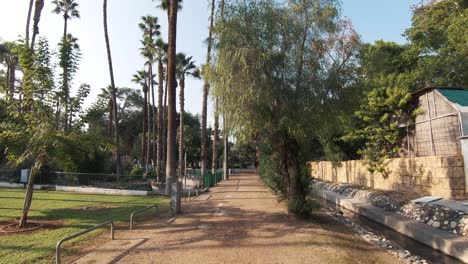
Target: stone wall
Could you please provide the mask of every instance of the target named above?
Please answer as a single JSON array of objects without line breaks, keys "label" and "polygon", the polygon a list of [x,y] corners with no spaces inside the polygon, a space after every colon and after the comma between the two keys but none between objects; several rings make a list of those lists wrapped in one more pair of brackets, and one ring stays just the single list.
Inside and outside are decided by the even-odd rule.
[{"label": "stone wall", "polygon": [[370,174],[364,161],[358,160],[354,160],[342,162],[335,166],[330,162],[326,161],[314,162],[310,162],[312,176],[320,180],[339,183],[349,183],[368,187],[376,189],[402,191],[416,193],[422,195],[432,195],[446,198],[461,197],[465,197],[465,177],[462,156],[451,156],[447,157],[435,156],[428,156],[430,157],[403,158],[390,159],[386,161],[388,173],[384,174],[378,173]]}]

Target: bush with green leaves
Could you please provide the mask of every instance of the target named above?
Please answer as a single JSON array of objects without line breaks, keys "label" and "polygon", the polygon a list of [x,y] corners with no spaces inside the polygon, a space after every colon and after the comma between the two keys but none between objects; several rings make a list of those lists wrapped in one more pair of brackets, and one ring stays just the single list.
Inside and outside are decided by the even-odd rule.
[{"label": "bush with green leaves", "polygon": [[379,172],[384,173],[387,171],[385,161],[388,159],[396,156],[400,150],[400,141],[403,135],[403,131],[400,125],[406,125],[417,112],[408,107],[412,95],[404,88],[397,88],[385,87],[376,89],[369,93],[367,100],[361,106],[360,110],[355,112],[355,116],[357,120],[357,128],[342,138],[347,141],[352,141],[356,140],[365,142],[364,145],[358,152],[368,164],[370,172]]}]

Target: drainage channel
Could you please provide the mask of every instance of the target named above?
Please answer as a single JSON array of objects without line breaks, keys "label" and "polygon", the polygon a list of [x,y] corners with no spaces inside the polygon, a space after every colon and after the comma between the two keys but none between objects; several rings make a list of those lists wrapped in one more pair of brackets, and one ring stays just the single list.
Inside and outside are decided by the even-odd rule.
[{"label": "drainage channel", "polygon": [[394,230],[380,224],[368,218],[341,207],[323,198],[319,198],[323,206],[334,208],[337,211],[341,212],[346,218],[379,236],[385,237],[387,239],[392,241],[397,244],[402,248],[408,251],[413,255],[416,255],[424,259],[430,263],[458,264],[462,264],[463,262],[421,243]]}]

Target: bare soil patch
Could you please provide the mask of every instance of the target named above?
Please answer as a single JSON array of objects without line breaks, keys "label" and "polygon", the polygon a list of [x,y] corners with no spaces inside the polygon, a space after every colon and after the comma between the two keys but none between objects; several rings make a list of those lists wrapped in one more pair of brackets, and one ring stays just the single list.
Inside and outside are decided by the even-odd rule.
[{"label": "bare soil patch", "polygon": [[29,220],[25,228],[18,228],[18,220],[9,220],[11,221],[0,222],[0,237],[2,236],[15,235],[19,234],[39,232],[39,231],[55,229],[59,228],[64,225],[62,220]]}]

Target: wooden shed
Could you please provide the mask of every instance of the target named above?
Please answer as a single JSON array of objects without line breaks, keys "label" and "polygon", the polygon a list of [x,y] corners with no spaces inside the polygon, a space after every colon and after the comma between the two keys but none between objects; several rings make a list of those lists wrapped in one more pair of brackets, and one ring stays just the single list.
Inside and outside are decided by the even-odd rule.
[{"label": "wooden shed", "polygon": [[420,111],[415,120],[414,124],[407,127],[407,136],[404,142],[405,156],[410,157],[437,156],[455,156],[463,154],[462,145],[463,138],[468,136],[468,90],[462,87],[427,87],[417,91],[412,94],[414,104]]},{"label": "wooden shed", "polygon": [[468,89],[463,87],[426,87],[413,93],[412,96],[413,107],[417,107],[420,112],[416,117],[413,125],[406,126],[406,136],[402,142],[402,156],[409,157],[442,156],[442,157],[457,156],[462,156],[464,165],[465,191],[468,192],[468,105]]}]

